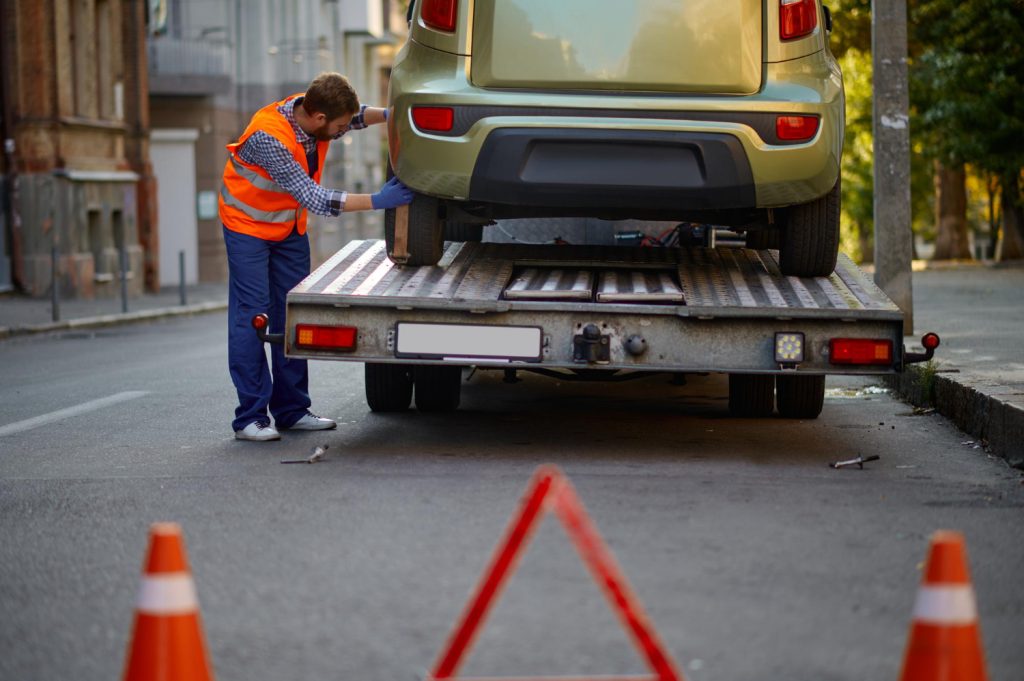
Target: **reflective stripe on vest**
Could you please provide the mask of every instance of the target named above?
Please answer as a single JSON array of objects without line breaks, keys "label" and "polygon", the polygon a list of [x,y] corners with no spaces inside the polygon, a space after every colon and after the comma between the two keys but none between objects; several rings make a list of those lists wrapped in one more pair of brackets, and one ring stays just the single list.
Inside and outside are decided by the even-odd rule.
[{"label": "reflective stripe on vest", "polygon": [[255,208],[243,202],[229,192],[226,185],[222,185],[221,190],[221,196],[226,204],[242,212],[254,220],[270,223],[288,223],[297,220],[301,214],[303,209],[301,208],[297,210],[263,211]]},{"label": "reflective stripe on vest", "polygon": [[266,191],[286,194],[289,193],[274,181],[266,178],[245,166],[236,159],[234,155],[229,155],[229,159],[235,171],[244,179],[248,181],[257,188]]}]

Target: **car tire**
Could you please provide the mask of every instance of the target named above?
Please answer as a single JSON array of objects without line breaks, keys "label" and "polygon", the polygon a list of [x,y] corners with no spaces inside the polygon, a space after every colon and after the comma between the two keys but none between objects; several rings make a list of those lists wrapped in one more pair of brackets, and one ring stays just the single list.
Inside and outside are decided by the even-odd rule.
[{"label": "car tire", "polygon": [[483,237],[483,231],[484,225],[471,223],[449,222],[445,222],[443,230],[443,237],[444,241],[460,242],[481,242]]},{"label": "car tire", "polygon": [[774,399],[775,377],[770,374],[729,374],[729,411],[734,416],[752,418],[768,417],[772,415],[774,408]]},{"label": "car tire", "polygon": [[[440,202],[436,198],[416,193],[412,201],[408,206],[408,258],[403,264],[411,266],[434,265],[441,259],[443,252],[443,223],[440,216]],[[386,250],[389,258],[396,262],[394,256],[396,209],[386,209],[384,218]]]},{"label": "car tire", "polygon": [[803,376],[778,376],[776,382],[778,410],[781,417],[797,419],[816,419],[822,411],[825,391],[825,375],[809,375]]},{"label": "car tire", "polygon": [[841,192],[840,179],[826,195],[808,203],[790,207],[786,211],[785,223],[780,232],[780,268],[784,275],[805,277],[828,276],[835,270],[839,245]]},{"label": "car tire", "polygon": [[426,412],[444,412],[453,411],[459,407],[461,396],[461,380],[462,366],[453,366],[424,365],[414,367],[413,374],[413,380],[415,387],[415,402],[418,410]]},{"label": "car tire", "polygon": [[365,393],[367,402],[372,412],[393,412],[404,411],[408,409],[412,400],[413,390],[413,381],[410,369],[407,365],[379,363],[365,363],[364,370]]}]

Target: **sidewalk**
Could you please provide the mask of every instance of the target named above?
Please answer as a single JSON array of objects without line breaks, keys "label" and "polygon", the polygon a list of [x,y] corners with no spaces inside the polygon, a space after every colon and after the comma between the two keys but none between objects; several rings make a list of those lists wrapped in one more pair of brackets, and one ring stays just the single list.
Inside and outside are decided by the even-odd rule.
[{"label": "sidewalk", "polygon": [[[932,406],[969,435],[988,445],[991,452],[1008,460],[1013,465],[1024,469],[1024,279],[1024,262],[1006,266],[971,264],[945,265],[914,272],[915,334],[904,341],[914,347],[923,333],[934,330],[943,339],[932,365],[913,365],[891,383],[904,398],[918,406]],[[102,326],[177,315],[202,313],[227,309],[227,284],[202,284],[186,288],[187,305],[181,306],[178,288],[174,287],[128,300],[129,313],[122,313],[120,298],[86,301],[60,301],[60,321],[53,323],[49,299],[31,299],[15,294],[0,294],[0,340],[18,335]]]},{"label": "sidewalk", "polygon": [[90,300],[60,300],[58,306],[59,318],[54,322],[51,299],[30,298],[16,293],[0,293],[0,340],[8,337],[73,329],[105,326],[178,315],[184,315],[223,310],[227,308],[227,284],[199,284],[186,287],[186,304],[182,305],[178,287],[167,287],[156,293],[128,298],[128,313],[122,312],[122,302],[119,297]]},{"label": "sidewalk", "polygon": [[892,383],[901,395],[918,406],[931,406],[961,429],[1017,468],[1024,468],[1024,310],[1024,261],[1011,264],[992,266],[973,264],[935,267],[913,273],[915,334],[905,342],[916,346],[922,333],[933,331],[939,334],[941,342],[932,365],[913,365]]}]

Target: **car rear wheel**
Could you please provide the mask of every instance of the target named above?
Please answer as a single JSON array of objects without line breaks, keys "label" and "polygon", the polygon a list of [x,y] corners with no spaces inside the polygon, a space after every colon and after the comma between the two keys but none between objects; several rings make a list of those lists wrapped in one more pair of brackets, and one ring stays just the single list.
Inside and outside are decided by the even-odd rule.
[{"label": "car rear wheel", "polygon": [[767,417],[772,415],[774,408],[774,399],[775,377],[769,374],[729,374],[729,410],[732,415],[739,417]]},{"label": "car rear wheel", "polygon": [[780,231],[780,267],[783,274],[793,276],[828,276],[835,270],[839,246],[840,198],[840,180],[829,193],[817,200],[791,207],[786,210],[785,222]]},{"label": "car rear wheel", "polygon": [[461,392],[461,366],[452,366],[425,365],[414,367],[413,376],[415,387],[415,400],[417,408],[421,411],[434,412],[444,412],[456,410],[460,404]]},{"label": "car rear wheel", "polygon": [[373,412],[391,412],[404,411],[410,406],[413,392],[413,379],[408,365],[376,363],[365,363],[364,368],[365,392],[367,403]]},{"label": "car rear wheel", "polygon": [[[413,266],[434,265],[439,261],[443,253],[443,224],[440,214],[441,206],[437,198],[415,193],[413,200],[408,206],[408,237],[407,246],[408,256],[402,264]],[[388,257],[397,263],[402,261],[395,256],[395,246],[396,216],[398,209],[386,209],[385,214],[385,239]]]},{"label": "car rear wheel", "polygon": [[778,410],[780,415],[784,418],[807,419],[816,419],[822,411],[825,391],[825,375],[812,375],[802,376],[795,376],[778,376],[776,382]]}]

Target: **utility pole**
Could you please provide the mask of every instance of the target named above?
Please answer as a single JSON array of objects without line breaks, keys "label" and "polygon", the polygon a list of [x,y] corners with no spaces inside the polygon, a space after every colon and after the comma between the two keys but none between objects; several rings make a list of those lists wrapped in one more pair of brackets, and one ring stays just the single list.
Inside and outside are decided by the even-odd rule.
[{"label": "utility pole", "polygon": [[911,229],[909,107],[907,60],[907,21],[906,0],[872,0],[873,108],[874,178],[875,282],[904,312],[904,334],[913,334],[912,267],[912,233]]}]

